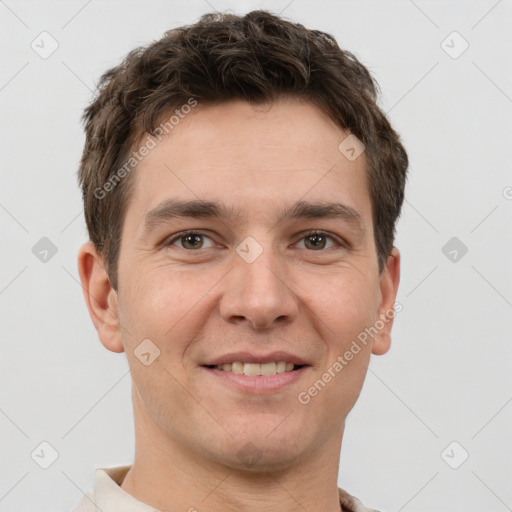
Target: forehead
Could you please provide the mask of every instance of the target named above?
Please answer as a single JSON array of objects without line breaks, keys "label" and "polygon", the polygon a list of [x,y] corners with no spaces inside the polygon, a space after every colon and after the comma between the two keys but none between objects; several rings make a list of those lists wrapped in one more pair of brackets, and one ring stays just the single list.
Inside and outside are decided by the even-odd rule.
[{"label": "forehead", "polygon": [[274,223],[276,213],[290,212],[297,203],[335,203],[360,214],[360,220],[370,231],[371,215],[371,204],[366,183],[366,162],[364,154],[351,162],[337,147],[349,134],[342,131],[318,108],[310,103],[295,99],[282,99],[270,105],[257,106],[241,101],[235,101],[214,105],[198,105],[189,114],[182,116],[169,135],[165,135],[138,165],[135,174],[133,196],[127,212],[126,224],[139,231],[156,209],[171,198],[222,203],[233,213],[233,220],[246,222],[253,216]]}]

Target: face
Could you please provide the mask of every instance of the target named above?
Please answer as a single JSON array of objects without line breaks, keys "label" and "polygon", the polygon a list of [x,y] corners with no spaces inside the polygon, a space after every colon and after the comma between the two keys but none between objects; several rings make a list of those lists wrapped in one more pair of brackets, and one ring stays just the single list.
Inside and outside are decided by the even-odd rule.
[{"label": "face", "polygon": [[[139,163],[122,232],[118,294],[98,277],[96,294],[105,296],[103,312],[88,306],[103,344],[112,351],[125,351],[131,370],[137,412],[155,429],[191,453],[236,469],[244,466],[252,455],[254,467],[274,469],[307,459],[327,447],[340,445],[345,418],[358,398],[371,355],[387,352],[399,274],[399,253],[395,248],[382,275],[378,271],[364,154],[352,161],[337,149],[348,134],[341,131],[319,109],[309,103],[287,99],[262,108],[238,100],[213,106],[198,105]],[[360,335],[387,315],[376,337]],[[82,282],[88,281],[85,260],[88,248],[80,254]]]}]

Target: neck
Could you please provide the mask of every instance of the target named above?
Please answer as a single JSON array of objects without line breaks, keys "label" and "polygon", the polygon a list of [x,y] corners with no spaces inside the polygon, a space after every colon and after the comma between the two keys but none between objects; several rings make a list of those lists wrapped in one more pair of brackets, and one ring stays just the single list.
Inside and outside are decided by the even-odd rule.
[{"label": "neck", "polygon": [[204,456],[174,439],[164,432],[159,427],[145,412],[137,397],[137,393],[133,393],[136,441],[135,460],[120,487],[138,500],[159,510],[195,512],[206,509],[211,512],[242,511],[267,512],[290,512],[300,510],[322,510],[326,512],[340,512],[337,482],[341,446],[342,428],[337,442],[326,443],[311,456],[300,456],[292,466],[274,470],[266,468],[241,470]]}]

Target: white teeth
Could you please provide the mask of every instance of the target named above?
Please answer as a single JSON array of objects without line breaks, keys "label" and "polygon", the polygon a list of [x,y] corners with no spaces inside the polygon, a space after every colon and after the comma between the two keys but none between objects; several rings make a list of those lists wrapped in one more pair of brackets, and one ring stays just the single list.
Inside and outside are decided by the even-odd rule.
[{"label": "white teeth", "polygon": [[269,362],[271,363],[267,363],[259,365],[260,369],[261,375],[275,375],[276,373],[276,363],[274,362]]},{"label": "white teeth", "polygon": [[232,369],[231,371],[236,374],[243,374],[243,372],[244,364],[240,362],[235,362],[233,363],[232,364]]},{"label": "white teeth", "polygon": [[286,371],[286,362],[282,361],[279,361],[276,366],[276,373],[282,373]]},{"label": "white teeth", "polygon": [[261,365],[259,364],[245,363],[243,367],[243,371],[244,375],[253,376],[257,376],[261,374]]},{"label": "white teeth", "polygon": [[254,376],[259,376],[261,375],[268,376],[291,371],[296,367],[293,363],[284,361],[279,361],[277,362],[269,362],[261,364],[255,363],[246,363],[240,362],[226,363],[215,367],[219,370],[230,372],[241,375]]}]

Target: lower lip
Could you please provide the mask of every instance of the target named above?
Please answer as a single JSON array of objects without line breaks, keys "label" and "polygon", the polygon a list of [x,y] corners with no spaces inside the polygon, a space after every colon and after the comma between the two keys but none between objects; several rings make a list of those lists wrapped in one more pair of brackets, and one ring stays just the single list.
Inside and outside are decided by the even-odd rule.
[{"label": "lower lip", "polygon": [[212,375],[220,379],[225,383],[232,386],[237,389],[247,392],[260,393],[265,393],[278,391],[295,382],[302,377],[309,367],[304,366],[296,370],[268,376],[251,376],[241,375],[230,372],[220,370],[213,368],[203,367]]}]

